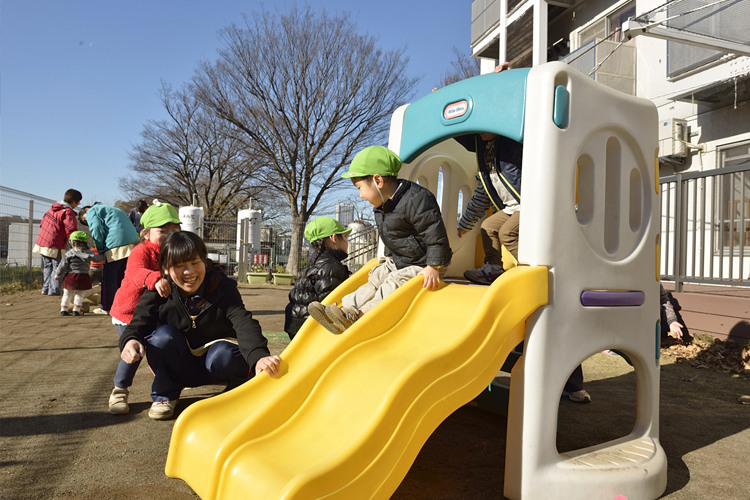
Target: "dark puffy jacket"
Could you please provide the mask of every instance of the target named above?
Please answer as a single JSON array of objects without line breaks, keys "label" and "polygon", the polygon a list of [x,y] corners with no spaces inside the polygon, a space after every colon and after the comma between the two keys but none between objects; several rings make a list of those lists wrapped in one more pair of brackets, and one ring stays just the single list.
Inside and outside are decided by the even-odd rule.
[{"label": "dark puffy jacket", "polygon": [[486,142],[481,139],[478,134],[470,134],[453,138],[469,151],[476,153],[479,173],[482,178],[485,188],[489,187],[487,194],[498,209],[502,209],[504,206],[497,193],[492,187],[492,183],[489,177],[489,173],[494,170],[502,183],[515,199],[520,203],[523,148],[521,144],[508,138],[501,136],[495,137],[495,165],[485,165],[484,160],[485,146]]},{"label": "dark puffy jacket", "polygon": [[285,324],[284,329],[292,340],[308,316],[307,306],[313,301],[321,301],[331,292],[348,278],[350,274],[348,267],[340,262],[346,257],[346,253],[341,250],[324,247],[314,260],[312,264],[301,273],[289,295],[289,302],[285,311]]},{"label": "dark puffy jacket", "polygon": [[250,368],[250,374],[254,375],[255,364],[262,358],[270,355],[267,345],[267,340],[262,334],[260,324],[252,317],[252,313],[246,310],[235,281],[214,270],[206,273],[205,277],[206,297],[207,302],[195,320],[190,317],[178,287],[172,282],[172,294],[164,299],[155,291],[145,291],[137,305],[132,319],[120,339],[119,347],[121,351],[129,340],[135,339],[144,344],[144,338],[155,330],[158,325],[168,324],[184,332],[191,348],[196,349],[213,340],[224,338],[237,338],[240,349]]},{"label": "dark puffy jacket", "polygon": [[399,270],[412,265],[422,266],[446,266],[451,262],[452,254],[446,230],[437,201],[429,190],[410,181],[401,179],[396,193],[380,207],[374,209],[375,220],[382,240],[386,248],[385,255],[393,258],[394,263]]}]

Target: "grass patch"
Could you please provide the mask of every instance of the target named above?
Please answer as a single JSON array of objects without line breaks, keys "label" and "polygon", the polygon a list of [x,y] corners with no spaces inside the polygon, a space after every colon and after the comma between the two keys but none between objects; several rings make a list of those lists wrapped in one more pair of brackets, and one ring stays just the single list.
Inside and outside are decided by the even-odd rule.
[{"label": "grass patch", "polygon": [[262,332],[269,342],[287,342],[285,343],[291,342],[287,333],[282,331],[283,332]]},{"label": "grass patch", "polygon": [[13,282],[0,285],[0,295],[12,295],[23,292],[34,290],[38,290],[42,288],[42,284],[38,282],[34,282],[30,284],[23,282]]}]

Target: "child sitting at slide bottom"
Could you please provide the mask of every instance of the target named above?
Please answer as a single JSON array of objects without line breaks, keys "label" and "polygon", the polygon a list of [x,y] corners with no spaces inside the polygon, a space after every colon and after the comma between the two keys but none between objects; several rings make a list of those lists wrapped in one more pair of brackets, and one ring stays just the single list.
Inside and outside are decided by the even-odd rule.
[{"label": "child sitting at slide bottom", "polygon": [[[63,257],[55,272],[54,279],[58,281],[61,276],[66,275],[62,283],[63,292],[60,315],[65,316],[71,315],[76,316],[84,315],[81,309],[86,291],[92,288],[91,280],[89,275],[90,263],[103,261],[104,255],[97,255],[87,248],[88,235],[82,231],[73,231],[70,236],[71,249]],[[73,305],[71,314],[71,301]]]},{"label": "child sitting at slide bottom", "polygon": [[435,290],[439,288],[440,280],[451,260],[452,253],[438,203],[430,191],[413,182],[397,178],[402,163],[398,155],[383,146],[371,146],[359,152],[354,158],[349,169],[342,177],[350,178],[359,191],[360,196],[373,205],[376,224],[385,248],[385,257],[370,272],[367,283],[342,299],[342,306],[333,305],[325,306],[316,301],[308,306],[309,315],[332,333],[340,333],[350,326],[391,293],[417,275],[424,275],[424,288]]},{"label": "child sitting at slide bottom", "polygon": [[305,237],[316,252],[311,263],[300,275],[289,294],[289,303],[285,310],[285,332],[293,339],[309,315],[308,306],[312,303],[322,300],[349,277],[350,273],[348,267],[341,262],[347,257],[348,247],[347,235],[352,230],[346,228],[338,221],[330,217],[324,216],[310,221],[305,228]]}]

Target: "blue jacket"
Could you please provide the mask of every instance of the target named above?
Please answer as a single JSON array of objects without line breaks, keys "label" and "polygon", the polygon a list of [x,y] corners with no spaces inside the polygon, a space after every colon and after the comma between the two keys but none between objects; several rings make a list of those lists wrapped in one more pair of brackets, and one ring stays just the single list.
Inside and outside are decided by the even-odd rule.
[{"label": "blue jacket", "polygon": [[86,215],[86,219],[92,236],[96,244],[97,251],[102,254],[111,249],[137,242],[139,238],[139,235],[125,212],[118,208],[102,204],[98,204],[90,207]]}]

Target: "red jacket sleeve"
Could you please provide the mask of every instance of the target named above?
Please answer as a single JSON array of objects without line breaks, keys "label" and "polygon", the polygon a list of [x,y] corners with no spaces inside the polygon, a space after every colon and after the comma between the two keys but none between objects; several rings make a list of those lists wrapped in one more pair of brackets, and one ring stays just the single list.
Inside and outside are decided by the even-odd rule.
[{"label": "red jacket sleeve", "polygon": [[136,288],[143,288],[144,286],[150,290],[154,290],[155,284],[161,277],[160,271],[153,269],[158,266],[154,265],[153,255],[147,250],[146,246],[141,244],[134,247],[129,256],[125,274],[125,278]]},{"label": "red jacket sleeve", "polygon": [[66,236],[69,237],[71,233],[78,230],[78,224],[76,214],[71,208],[66,208],[64,212],[63,219],[63,223],[65,228]]}]

